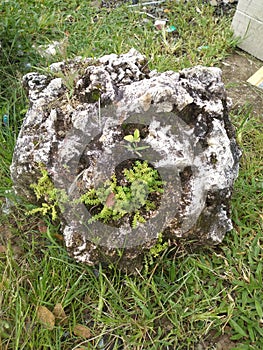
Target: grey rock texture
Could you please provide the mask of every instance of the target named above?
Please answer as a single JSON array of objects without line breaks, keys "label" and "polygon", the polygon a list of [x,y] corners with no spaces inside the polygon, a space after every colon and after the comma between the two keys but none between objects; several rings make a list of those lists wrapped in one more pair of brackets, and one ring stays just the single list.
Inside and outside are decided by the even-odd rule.
[{"label": "grey rock texture", "polygon": [[[69,62],[59,62],[50,66],[49,74],[29,73],[22,79],[28,94],[30,105],[16,144],[11,170],[14,187],[17,194],[37,204],[36,196],[30,185],[37,182],[40,176],[40,164],[44,165],[55,187],[66,192],[68,200],[60,205],[59,214],[66,246],[70,255],[78,261],[93,265],[99,263],[118,263],[120,267],[130,270],[140,267],[144,254],[156,245],[161,231],[164,239],[171,245],[181,239],[194,241],[201,245],[220,243],[226,232],[232,228],[230,216],[230,202],[234,182],[238,174],[238,166],[241,153],[236,143],[235,132],[228,115],[230,105],[222,82],[220,69],[198,66],[177,72],[171,71],[160,73],[148,69],[146,58],[132,48],[128,53],[118,56],[114,54],[105,56],[95,60],[77,58]],[[88,223],[93,213],[77,199],[91,188],[96,188],[110,178],[119,166],[139,158],[147,161],[157,170],[164,183],[164,193],[160,196],[158,208],[146,214],[146,223],[132,229],[128,216],[118,225],[108,225],[99,221]],[[126,147],[124,136],[136,128],[140,129],[141,139],[140,146],[145,146],[140,156]]]}]

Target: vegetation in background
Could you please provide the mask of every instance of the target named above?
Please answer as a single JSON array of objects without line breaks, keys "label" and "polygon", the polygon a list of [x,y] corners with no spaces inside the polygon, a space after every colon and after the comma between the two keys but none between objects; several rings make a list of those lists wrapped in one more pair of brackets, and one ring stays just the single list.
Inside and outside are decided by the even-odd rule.
[{"label": "vegetation in background", "polygon": [[[213,16],[212,8],[201,1],[191,1],[187,4],[166,1],[163,6],[170,25],[177,27],[176,32],[166,33],[156,30],[150,17],[142,13],[147,11],[137,8],[119,7],[113,10],[95,8],[87,1],[20,1],[1,1],[0,18],[0,73],[0,117],[7,116],[0,125],[0,193],[4,210],[0,217],[0,350],[59,349],[63,350],[74,349],[150,349],[202,349],[202,344],[207,343],[212,350],[214,342],[225,334],[233,349],[246,350],[262,348],[263,328],[262,272],[263,258],[262,223],[263,191],[262,121],[254,119],[249,110],[241,110],[232,115],[243,152],[239,178],[236,183],[233,204],[234,229],[226,236],[223,244],[216,248],[193,252],[185,247],[178,247],[161,252],[155,262],[135,276],[122,275],[118,270],[97,269],[78,264],[68,256],[61,240],[59,229],[47,219],[28,217],[22,203],[11,209],[6,204],[6,190],[11,190],[9,167],[16,138],[28,104],[21,84],[21,76],[31,70],[44,68],[52,62],[80,55],[89,56],[100,56],[104,54],[125,52],[134,47],[147,56],[151,67],[162,71],[168,69],[176,70],[196,64],[215,65],[230,52],[235,43],[230,30],[230,18]],[[37,46],[63,40],[64,45],[55,57],[41,57]],[[65,314],[64,323],[54,309],[59,304]],[[84,332],[79,325],[87,327],[91,332]],[[47,319],[43,323],[43,312]]]}]

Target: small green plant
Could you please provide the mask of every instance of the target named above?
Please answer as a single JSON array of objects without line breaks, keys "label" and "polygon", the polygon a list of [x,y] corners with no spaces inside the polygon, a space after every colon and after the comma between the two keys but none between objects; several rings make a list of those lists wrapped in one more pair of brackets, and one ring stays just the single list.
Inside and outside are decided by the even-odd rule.
[{"label": "small green plant", "polygon": [[110,220],[116,221],[128,214],[132,214],[132,227],[135,228],[140,223],[144,223],[145,219],[141,213],[141,209],[148,210],[152,210],[156,208],[156,203],[148,198],[151,193],[162,193],[164,182],[161,181],[157,170],[151,167],[146,161],[142,162],[137,160],[131,169],[126,168],[122,171],[123,175],[124,186],[119,185],[115,174],[100,187],[96,189],[92,188],[88,192],[81,196],[81,202],[85,203],[91,209],[98,208],[97,212],[89,221],[89,223],[97,220],[101,220],[106,223],[112,221]]},{"label": "small green plant", "polygon": [[162,233],[159,233],[156,245],[151,248],[149,252],[149,253],[152,258],[155,258],[159,256],[161,252],[163,252],[168,246],[168,242],[163,242],[163,237]]},{"label": "small green plant", "polygon": [[32,215],[37,213],[41,213],[45,216],[50,214],[53,221],[57,220],[58,214],[58,210],[61,210],[61,203],[67,200],[65,191],[60,190],[54,187],[54,185],[50,178],[47,170],[43,164],[40,164],[39,167],[41,173],[41,177],[39,178],[37,183],[34,183],[30,186],[33,190],[35,194],[38,201],[42,201],[41,206],[33,209],[27,212],[28,215]]},{"label": "small green plant", "polygon": [[149,148],[149,146],[138,146],[139,143],[141,139],[140,137],[140,133],[139,129],[135,129],[134,134],[126,135],[123,139],[129,142],[129,144],[124,146],[126,148],[131,151],[132,151],[140,157],[142,156],[140,152],[138,151],[143,150]]},{"label": "small green plant", "polygon": [[160,256],[162,252],[163,252],[167,249],[169,245],[167,241],[165,242],[163,242],[163,234],[159,232],[158,237],[156,243],[153,247],[150,248],[149,252],[145,255],[144,260],[144,267],[146,272],[148,273],[149,269],[149,267],[153,265],[154,264],[154,260]]}]

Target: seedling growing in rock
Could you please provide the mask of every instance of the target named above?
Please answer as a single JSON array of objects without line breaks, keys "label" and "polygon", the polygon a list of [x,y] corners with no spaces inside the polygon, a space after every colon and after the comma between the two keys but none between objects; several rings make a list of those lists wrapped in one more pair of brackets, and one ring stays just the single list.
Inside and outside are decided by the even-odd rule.
[{"label": "seedling growing in rock", "polygon": [[138,142],[139,143],[141,139],[140,137],[140,133],[139,129],[135,129],[134,134],[132,135],[126,135],[123,139],[129,142],[129,144],[124,146],[126,148],[130,151],[132,151],[140,157],[142,157],[141,153],[139,151],[149,148],[149,146],[138,146]]}]

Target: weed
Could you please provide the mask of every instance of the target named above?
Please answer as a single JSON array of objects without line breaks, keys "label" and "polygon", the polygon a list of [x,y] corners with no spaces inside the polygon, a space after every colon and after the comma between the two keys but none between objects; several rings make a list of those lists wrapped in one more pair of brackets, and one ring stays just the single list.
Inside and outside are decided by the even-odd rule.
[{"label": "weed", "polygon": [[146,161],[142,162],[137,160],[130,170],[126,168],[123,171],[123,177],[122,182],[125,182],[125,185],[119,185],[118,180],[115,174],[100,187],[91,189],[86,193],[81,196],[80,200],[87,205],[89,209],[98,207],[98,213],[94,215],[88,220],[92,222],[97,220],[101,220],[106,223],[112,220],[117,221],[128,214],[132,214],[132,227],[136,227],[140,223],[146,222],[140,212],[141,208],[147,209],[155,207],[155,203],[147,198],[149,194],[158,193],[163,193],[163,183],[159,178],[158,172],[150,166]]},{"label": "weed", "polygon": [[148,146],[138,146],[138,142],[139,143],[141,139],[140,138],[140,133],[139,129],[135,129],[133,135],[128,135],[124,136],[124,140],[128,141],[130,143],[129,145],[125,145],[124,147],[138,155],[140,157],[142,156],[140,152],[138,151],[144,150],[150,147]]},{"label": "weed", "polygon": [[41,213],[44,217],[45,216],[50,214],[53,221],[57,219],[59,210],[63,210],[62,205],[63,201],[65,203],[68,199],[65,191],[55,188],[53,183],[49,176],[48,172],[43,164],[39,164],[39,169],[41,173],[41,177],[38,179],[38,183],[31,184],[30,186],[33,190],[36,196],[37,200],[41,202],[41,206],[34,208],[27,212],[27,215],[33,215],[37,213]]}]

